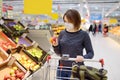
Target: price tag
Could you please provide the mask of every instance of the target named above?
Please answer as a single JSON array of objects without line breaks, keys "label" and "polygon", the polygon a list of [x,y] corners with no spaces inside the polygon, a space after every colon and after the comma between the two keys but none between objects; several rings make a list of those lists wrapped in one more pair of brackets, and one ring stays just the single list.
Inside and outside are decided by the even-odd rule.
[{"label": "price tag", "polygon": [[28,35],[25,33],[21,36],[24,38]]},{"label": "price tag", "polygon": [[4,22],[1,18],[0,23],[1,25],[5,23]]}]

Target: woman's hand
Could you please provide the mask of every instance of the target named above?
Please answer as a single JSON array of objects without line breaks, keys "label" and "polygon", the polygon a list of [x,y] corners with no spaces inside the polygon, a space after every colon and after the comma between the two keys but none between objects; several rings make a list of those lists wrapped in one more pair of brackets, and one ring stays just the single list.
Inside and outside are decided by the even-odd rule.
[{"label": "woman's hand", "polygon": [[50,43],[54,46],[58,46],[58,38],[56,37],[52,37],[50,42],[52,42]]},{"label": "woman's hand", "polygon": [[82,56],[77,56],[75,61],[78,62],[82,62],[84,59],[84,57]]}]

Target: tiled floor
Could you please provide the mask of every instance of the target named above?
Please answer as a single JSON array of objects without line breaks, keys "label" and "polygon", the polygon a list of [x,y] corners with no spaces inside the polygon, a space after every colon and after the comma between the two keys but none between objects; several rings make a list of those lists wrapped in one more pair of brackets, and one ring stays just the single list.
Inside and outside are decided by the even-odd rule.
[{"label": "tiled floor", "polygon": [[[120,44],[119,44],[110,38],[108,37],[104,37],[100,34],[97,34],[94,38],[91,34],[91,38],[93,46],[95,53],[94,59],[98,59],[103,58],[105,62],[105,66],[104,64],[105,69],[109,70],[108,71],[108,80],[120,80],[120,75],[119,77],[120,71],[119,69],[120,65],[120,61],[119,63],[120,57]],[[94,66],[97,66],[95,63]]]},{"label": "tiled floor", "polygon": [[[119,77],[120,73],[120,69],[119,71],[120,64],[119,59],[120,61],[120,44],[119,44],[110,38],[108,37],[103,37],[102,34],[98,34],[95,36],[94,37],[91,33],[90,35],[93,46],[95,54],[94,58],[92,59],[98,60],[102,58],[104,59],[105,63],[104,68],[108,70],[108,75],[107,73],[108,79],[109,80],[120,80],[120,75]],[[42,74],[45,74],[40,70],[34,74],[32,79],[28,79],[31,80],[42,80],[40,74],[44,75]],[[86,65],[93,66],[99,68],[101,67],[99,63],[91,62],[86,62]]]}]

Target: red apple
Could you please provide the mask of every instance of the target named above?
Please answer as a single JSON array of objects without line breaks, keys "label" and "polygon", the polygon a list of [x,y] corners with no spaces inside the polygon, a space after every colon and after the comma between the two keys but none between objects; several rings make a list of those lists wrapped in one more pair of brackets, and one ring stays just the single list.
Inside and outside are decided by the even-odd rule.
[{"label": "red apple", "polygon": [[16,77],[11,77],[12,80],[16,80]]},{"label": "red apple", "polygon": [[4,80],[12,80],[10,75],[8,74],[4,76]]},{"label": "red apple", "polygon": [[16,80],[22,80],[20,78],[16,78]]},{"label": "red apple", "polygon": [[53,41],[57,42],[56,41],[57,37],[53,37],[53,39],[52,37]]},{"label": "red apple", "polygon": [[22,72],[19,73],[18,74],[17,72],[16,77],[21,79],[24,75],[24,73]]},{"label": "red apple", "polygon": [[55,37],[51,37],[50,40],[50,41],[52,44],[54,40],[55,43],[57,39],[57,37],[53,36]]},{"label": "red apple", "polygon": [[15,70],[15,74],[19,73],[20,71],[19,70]]}]

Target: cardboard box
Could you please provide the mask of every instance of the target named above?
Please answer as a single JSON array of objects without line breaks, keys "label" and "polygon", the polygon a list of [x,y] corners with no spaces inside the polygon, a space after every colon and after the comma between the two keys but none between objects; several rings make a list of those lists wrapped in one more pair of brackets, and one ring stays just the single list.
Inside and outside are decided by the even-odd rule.
[{"label": "cardboard box", "polygon": [[25,69],[29,71],[29,70],[33,72],[40,68],[41,66],[31,57],[23,50],[22,50],[18,53],[11,54],[17,59],[17,60]]},{"label": "cardboard box", "polygon": [[4,80],[8,79],[13,80],[10,78],[14,78],[16,80],[18,78],[21,80],[25,80],[26,77],[27,79],[27,75],[28,77],[31,73],[26,71],[16,60],[15,57],[11,56],[9,56],[9,58],[2,63],[0,65],[0,80]]},{"label": "cardboard box", "polygon": [[6,51],[11,48],[16,47],[16,44],[10,39],[2,32],[0,30],[0,47],[4,50]]}]

